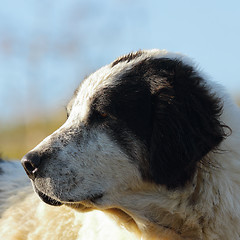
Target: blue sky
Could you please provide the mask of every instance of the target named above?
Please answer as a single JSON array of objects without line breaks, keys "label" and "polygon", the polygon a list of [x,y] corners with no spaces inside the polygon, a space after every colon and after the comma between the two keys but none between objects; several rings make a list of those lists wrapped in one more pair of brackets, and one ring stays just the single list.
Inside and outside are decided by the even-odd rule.
[{"label": "blue sky", "polygon": [[226,86],[233,96],[240,94],[240,0],[221,1],[211,0],[212,1],[174,0],[165,1],[159,0],[108,0],[104,1],[92,0],[9,0],[0,2],[0,107],[1,111],[0,122],[24,121],[33,116],[50,113],[64,107],[71,95],[74,89],[85,75],[110,62],[120,55],[133,51],[141,49],[159,48],[186,54],[193,58],[210,77]]}]

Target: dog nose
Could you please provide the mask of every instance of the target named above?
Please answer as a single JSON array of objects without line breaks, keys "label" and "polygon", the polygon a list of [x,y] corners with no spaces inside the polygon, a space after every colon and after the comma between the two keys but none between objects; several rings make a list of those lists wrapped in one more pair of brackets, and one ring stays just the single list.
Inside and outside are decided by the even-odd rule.
[{"label": "dog nose", "polygon": [[29,152],[22,158],[21,162],[26,172],[30,179],[34,180],[36,176],[37,172],[41,162],[39,154],[36,152]]}]

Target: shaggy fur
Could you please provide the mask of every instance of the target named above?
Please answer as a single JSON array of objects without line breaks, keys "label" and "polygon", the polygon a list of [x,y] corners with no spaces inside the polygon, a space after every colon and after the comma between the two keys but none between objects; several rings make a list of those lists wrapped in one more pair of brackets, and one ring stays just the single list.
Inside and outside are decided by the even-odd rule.
[{"label": "shaggy fur", "polygon": [[[26,194],[24,199],[20,201],[18,196],[4,212],[0,221],[0,233],[7,239],[127,239],[218,240],[236,240],[240,238],[240,177],[240,129],[239,125],[240,111],[222,87],[211,81],[185,56],[158,50],[135,52],[124,56],[92,74],[81,83],[67,107],[68,120],[58,130],[45,139],[22,159],[23,166],[37,194],[47,205],[41,202],[33,194]],[[0,178],[0,186],[8,186],[12,180],[4,181],[6,163],[2,162],[2,174]],[[123,228],[119,228],[108,216],[116,220]],[[3,196],[8,194],[6,189]]]}]

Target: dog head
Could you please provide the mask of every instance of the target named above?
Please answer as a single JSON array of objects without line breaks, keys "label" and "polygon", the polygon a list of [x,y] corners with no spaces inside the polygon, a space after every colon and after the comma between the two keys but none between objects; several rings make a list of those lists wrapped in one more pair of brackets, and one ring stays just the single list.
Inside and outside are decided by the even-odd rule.
[{"label": "dog head", "polygon": [[[193,179],[198,163],[203,160],[207,154],[216,148],[224,138],[224,132],[219,117],[221,113],[221,102],[214,94],[207,82],[203,79],[189,59],[179,54],[171,54],[164,51],[152,50],[150,51],[141,51],[124,56],[97,71],[88,77],[81,83],[67,107],[68,119],[60,128],[42,142],[22,159],[23,166],[33,183],[35,190],[45,202],[54,205],[74,203],[88,206],[95,203],[100,199],[109,196],[113,199],[116,194],[128,192],[134,189],[140,189],[147,183],[159,186],[163,186],[168,190],[184,188]],[[114,199],[112,203],[114,207]]]}]

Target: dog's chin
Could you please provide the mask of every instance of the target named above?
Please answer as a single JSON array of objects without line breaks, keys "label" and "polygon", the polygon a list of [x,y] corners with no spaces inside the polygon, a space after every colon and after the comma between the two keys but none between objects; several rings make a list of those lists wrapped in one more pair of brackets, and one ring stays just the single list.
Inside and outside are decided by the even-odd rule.
[{"label": "dog's chin", "polygon": [[101,199],[103,196],[102,192],[97,194],[90,195],[86,197],[85,197],[83,201],[77,202],[79,201],[73,201],[71,200],[63,203],[67,206],[77,210],[81,212],[87,212],[93,210],[98,209],[98,200],[102,200]]},{"label": "dog's chin", "polygon": [[73,209],[80,212],[88,212],[94,210],[98,209],[93,205],[89,204],[91,203],[86,204],[85,202],[80,202],[82,203],[78,202],[79,203],[75,202],[77,203],[64,203],[64,205]]}]

